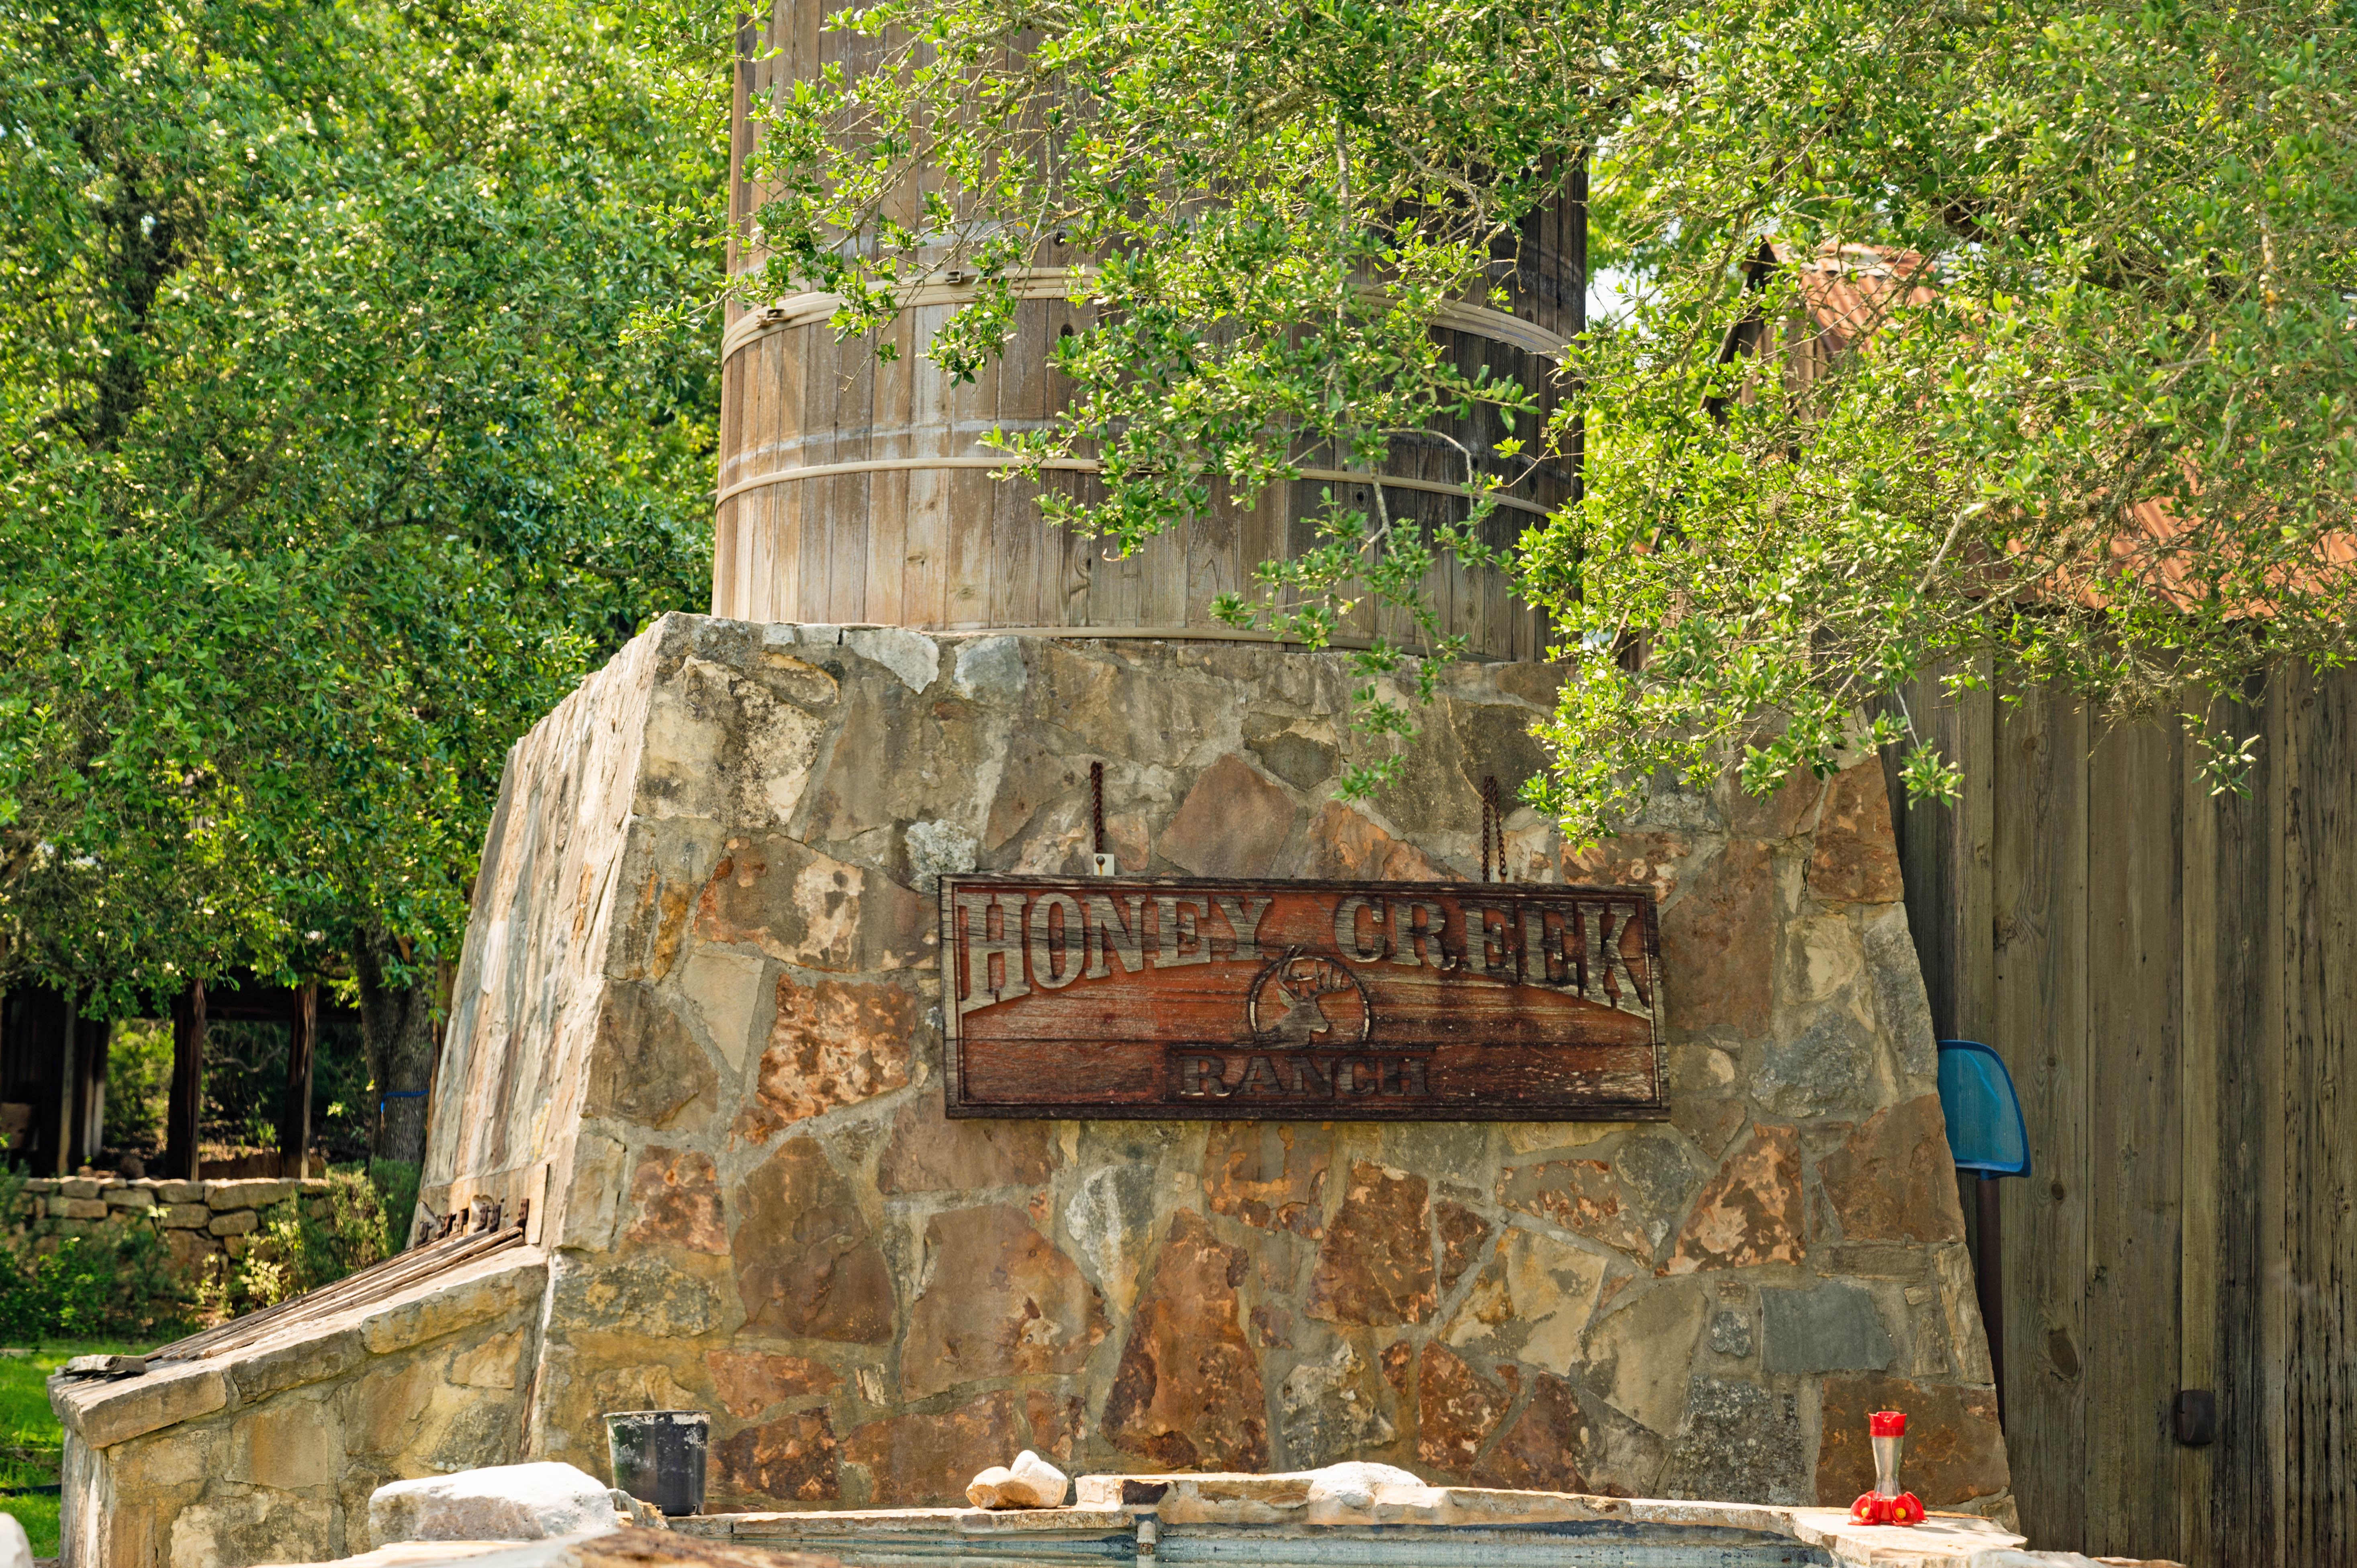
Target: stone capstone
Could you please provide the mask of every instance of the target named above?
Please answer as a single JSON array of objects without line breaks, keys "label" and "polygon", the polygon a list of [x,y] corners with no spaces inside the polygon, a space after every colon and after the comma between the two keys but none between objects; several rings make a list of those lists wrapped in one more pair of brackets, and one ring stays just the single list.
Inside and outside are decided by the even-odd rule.
[{"label": "stone capstone", "polygon": [[378,1544],[419,1541],[513,1541],[538,1540],[619,1527],[609,1487],[569,1464],[544,1461],[398,1481],[378,1487],[368,1501],[369,1531]]}]

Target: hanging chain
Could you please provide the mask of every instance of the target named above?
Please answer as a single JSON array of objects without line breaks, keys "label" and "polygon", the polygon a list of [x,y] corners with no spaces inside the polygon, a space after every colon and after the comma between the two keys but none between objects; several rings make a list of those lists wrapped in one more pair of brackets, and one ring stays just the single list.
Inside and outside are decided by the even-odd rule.
[{"label": "hanging chain", "polygon": [[1481,789],[1482,810],[1480,854],[1482,881],[1486,883],[1492,881],[1493,848],[1496,882],[1507,882],[1503,823],[1504,818],[1500,789],[1495,776],[1487,776]]},{"label": "hanging chain", "polygon": [[1091,780],[1093,835],[1092,853],[1100,855],[1104,854],[1103,767],[1103,761],[1093,761],[1091,765]]}]

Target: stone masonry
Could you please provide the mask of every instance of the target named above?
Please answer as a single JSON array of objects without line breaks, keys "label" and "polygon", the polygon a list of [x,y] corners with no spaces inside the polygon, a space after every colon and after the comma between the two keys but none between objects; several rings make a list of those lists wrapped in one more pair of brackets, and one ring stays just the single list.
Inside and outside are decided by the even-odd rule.
[{"label": "stone masonry", "polygon": [[[1512,790],[1544,761],[1528,733],[1559,677],[1539,665],[1452,667],[1394,787],[1361,806],[1337,798],[1341,771],[1370,745],[1347,728],[1351,661],[1269,647],[748,624],[673,614],[639,638],[514,747],[487,845],[439,1074],[418,1230],[457,1209],[529,1219],[502,1290],[534,1294],[428,1342],[328,1326],[335,1348],[223,1358],[224,1399],[178,1412],[178,1371],[65,1401],[120,1400],[135,1423],[69,1413],[69,1565],[260,1563],[274,1509],[338,1551],[365,1546],[352,1486],[312,1472],[337,1453],[367,1482],[537,1458],[607,1472],[602,1412],[673,1406],[712,1412],[712,1510],[951,1504],[974,1473],[1029,1446],[1070,1473],[1299,1469],[1352,1457],[1396,1464],[1436,1484],[1770,1504],[1846,1503],[1871,1482],[1866,1412],[1910,1412],[1909,1483],[1932,1505],[2010,1519],[2008,1477],[1934,1082],[1933,1036],[1903,910],[1881,770],[1872,758],[1768,799],[1667,794],[1620,839],[1577,854],[1526,811],[1507,822],[1514,879],[1651,885],[1660,898],[1672,1118],[1639,1123],[1241,1123],[945,1120],[934,887],[952,870],[1083,873],[1091,845],[1089,764],[1104,763],[1107,843],[1125,873],[1432,879],[1477,875],[1481,781]],[[332,1415],[338,1446],[264,1460],[256,1434]],[[145,1466],[178,1477],[112,1532],[91,1519]]]},{"label": "stone masonry", "polygon": [[545,1193],[552,1292],[529,1453],[603,1470],[601,1411],[676,1405],[713,1412],[716,1507],[811,1507],[951,1501],[974,1470],[1029,1445],[1068,1470],[1297,1468],[1355,1456],[1493,1486],[1772,1502],[1846,1501],[1870,1481],[1865,1412],[1895,1405],[1913,1416],[1911,1482],[1932,1505],[2007,1513],[2007,1477],[1934,1083],[1932,1035],[1904,915],[1881,771],[1872,759],[1767,799],[1674,793],[1621,839],[1577,855],[1526,811],[1507,824],[1515,879],[1651,884],[1661,898],[1674,1118],[1665,1123],[1234,1124],[943,1120],[932,889],[945,870],[1084,871],[1090,848],[1089,763],[1104,763],[1107,843],[1125,873],[1423,878],[1476,875],[1481,779],[1512,789],[1544,762],[1528,733],[1558,677],[1537,665],[1458,666],[1408,749],[1405,779],[1366,807],[1336,798],[1340,771],[1366,745],[1347,728],[1349,660],[1256,645],[928,637],[900,629],[750,625],[675,614],[660,622],[516,749],[484,864],[441,1080],[424,1200],[434,1214],[477,1193]]}]

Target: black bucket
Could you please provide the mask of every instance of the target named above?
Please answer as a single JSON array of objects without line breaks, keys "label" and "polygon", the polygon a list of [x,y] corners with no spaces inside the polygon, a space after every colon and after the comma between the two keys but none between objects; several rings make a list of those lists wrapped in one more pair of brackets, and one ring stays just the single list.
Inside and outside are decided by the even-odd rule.
[{"label": "black bucket", "polygon": [[693,1411],[640,1411],[607,1413],[603,1418],[607,1425],[614,1486],[657,1508],[667,1517],[700,1514],[705,1498],[709,1415]]}]

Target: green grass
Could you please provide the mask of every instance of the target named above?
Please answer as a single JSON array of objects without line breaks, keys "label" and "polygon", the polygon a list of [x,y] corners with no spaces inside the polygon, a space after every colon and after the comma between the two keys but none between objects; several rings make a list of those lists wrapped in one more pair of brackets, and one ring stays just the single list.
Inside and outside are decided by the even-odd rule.
[{"label": "green grass", "polygon": [[[61,1466],[62,1430],[48,1403],[45,1380],[72,1356],[100,1353],[135,1353],[140,1348],[115,1342],[61,1342],[38,1348],[32,1354],[0,1357],[0,1487],[58,1484]],[[54,1495],[0,1498],[0,1510],[15,1517],[25,1527],[35,1557],[56,1557],[59,1548],[59,1499]]]}]

